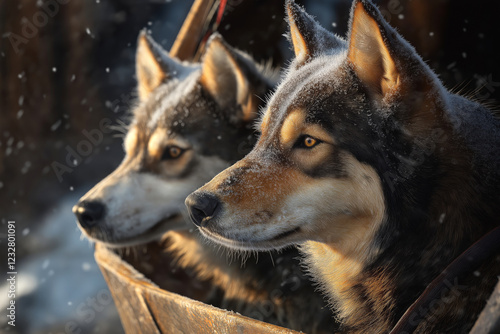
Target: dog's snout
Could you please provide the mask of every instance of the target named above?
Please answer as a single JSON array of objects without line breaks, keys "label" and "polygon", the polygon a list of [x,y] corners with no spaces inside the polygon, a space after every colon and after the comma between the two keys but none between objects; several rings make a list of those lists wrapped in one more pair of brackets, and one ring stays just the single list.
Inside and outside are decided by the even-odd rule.
[{"label": "dog's snout", "polygon": [[194,224],[201,226],[207,223],[208,219],[215,217],[220,210],[221,205],[217,197],[211,194],[203,193],[194,193],[186,198],[185,203],[188,209],[190,217]]},{"label": "dog's snout", "polygon": [[98,201],[81,201],[73,207],[72,211],[76,216],[80,225],[84,228],[90,228],[96,225],[101,219],[104,216],[105,208],[104,204]]}]

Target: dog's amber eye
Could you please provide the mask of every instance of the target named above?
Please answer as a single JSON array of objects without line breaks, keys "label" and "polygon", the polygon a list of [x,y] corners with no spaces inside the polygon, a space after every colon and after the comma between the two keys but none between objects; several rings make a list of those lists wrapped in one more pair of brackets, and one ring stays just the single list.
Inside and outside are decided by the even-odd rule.
[{"label": "dog's amber eye", "polygon": [[309,148],[310,148],[316,145],[317,141],[317,140],[311,137],[306,137],[304,140],[304,145]]},{"label": "dog's amber eye", "polygon": [[321,141],[310,136],[304,135],[299,138],[294,146],[296,148],[310,149],[314,147],[320,143]]},{"label": "dog's amber eye", "polygon": [[179,158],[184,152],[186,150],[181,149],[180,147],[174,146],[169,146],[167,147],[166,147],[162,155],[161,160],[170,160]]}]

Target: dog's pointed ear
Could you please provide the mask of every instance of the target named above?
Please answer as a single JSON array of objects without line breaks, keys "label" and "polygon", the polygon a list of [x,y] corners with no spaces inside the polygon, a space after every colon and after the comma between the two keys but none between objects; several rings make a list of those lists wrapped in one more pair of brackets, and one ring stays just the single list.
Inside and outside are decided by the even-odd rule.
[{"label": "dog's pointed ear", "polygon": [[183,66],[179,61],[174,58],[169,56],[167,52],[148,35],[145,30],[142,30],[139,35],[136,57],[136,74],[138,82],[138,92],[140,100],[143,101],[150,95],[150,93],[162,83],[169,79],[177,76],[181,73]]},{"label": "dog's pointed ear", "polygon": [[252,77],[256,73],[257,69],[251,69],[252,65],[251,61],[225,43],[220,34],[216,33],[211,36],[202,60],[202,71],[200,82],[204,88],[215,100],[221,108],[230,112],[236,107],[237,111],[229,116],[233,119],[248,121],[252,120],[257,117],[258,106],[259,102],[256,100],[257,88]]},{"label": "dog's pointed ear", "polygon": [[351,12],[350,33],[348,55],[348,60],[352,65],[357,75],[366,86],[374,93],[383,97],[396,92],[401,89],[403,70],[398,62],[398,57],[403,56],[402,52],[405,47],[409,47],[398,34],[384,19],[379,11],[370,1],[364,0],[355,0]]},{"label": "dog's pointed ear", "polygon": [[286,3],[286,9],[288,17],[291,39],[296,58],[297,65],[301,65],[306,63],[314,57],[338,48],[346,44],[343,40],[325,29],[317,22],[301,7],[292,0],[288,0]]}]

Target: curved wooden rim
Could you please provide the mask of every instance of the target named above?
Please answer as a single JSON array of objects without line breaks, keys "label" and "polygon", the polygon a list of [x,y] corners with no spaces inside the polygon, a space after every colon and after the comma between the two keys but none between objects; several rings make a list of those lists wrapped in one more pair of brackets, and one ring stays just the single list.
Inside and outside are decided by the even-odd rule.
[{"label": "curved wooden rim", "polygon": [[[161,289],[126,262],[121,259],[117,254],[102,245],[96,244],[95,258],[107,282],[119,311],[121,320],[127,333],[135,333],[139,330],[145,333],[166,333],[188,327],[190,333],[206,333],[207,329],[213,332],[233,332],[253,334],[264,333],[272,333],[293,334],[298,332],[263,322],[229,311],[220,309],[172,292]],[[136,315],[140,320],[131,318],[131,314]]]}]

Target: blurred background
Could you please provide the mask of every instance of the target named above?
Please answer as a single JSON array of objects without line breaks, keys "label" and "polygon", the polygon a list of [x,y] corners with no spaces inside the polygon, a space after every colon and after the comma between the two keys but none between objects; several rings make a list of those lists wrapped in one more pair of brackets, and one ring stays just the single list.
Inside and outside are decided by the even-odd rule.
[{"label": "blurred background", "polygon": [[[185,0],[20,0],[0,2],[0,269],[1,283],[6,282],[7,268],[7,221],[15,221],[17,286],[16,297],[16,327],[8,326],[6,315],[8,285],[0,283],[0,331],[11,333],[123,333],[108,289],[93,258],[93,246],[82,238],[70,209],[83,194],[118,165],[123,157],[122,133],[109,127],[127,124],[129,113],[136,102],[134,67],[137,35],[141,29],[147,28],[158,43],[169,50],[192,4]],[[500,12],[500,2],[491,0],[381,0],[376,1],[385,17],[414,45],[423,58],[438,74],[447,87],[496,108],[500,99],[500,68],[496,52],[500,34],[495,14]],[[274,66],[286,65],[292,54],[285,38],[284,3],[278,0],[229,0],[219,30],[229,43],[252,54],[260,61],[272,59]],[[299,2],[329,30],[345,37],[351,0],[308,0]]]}]

